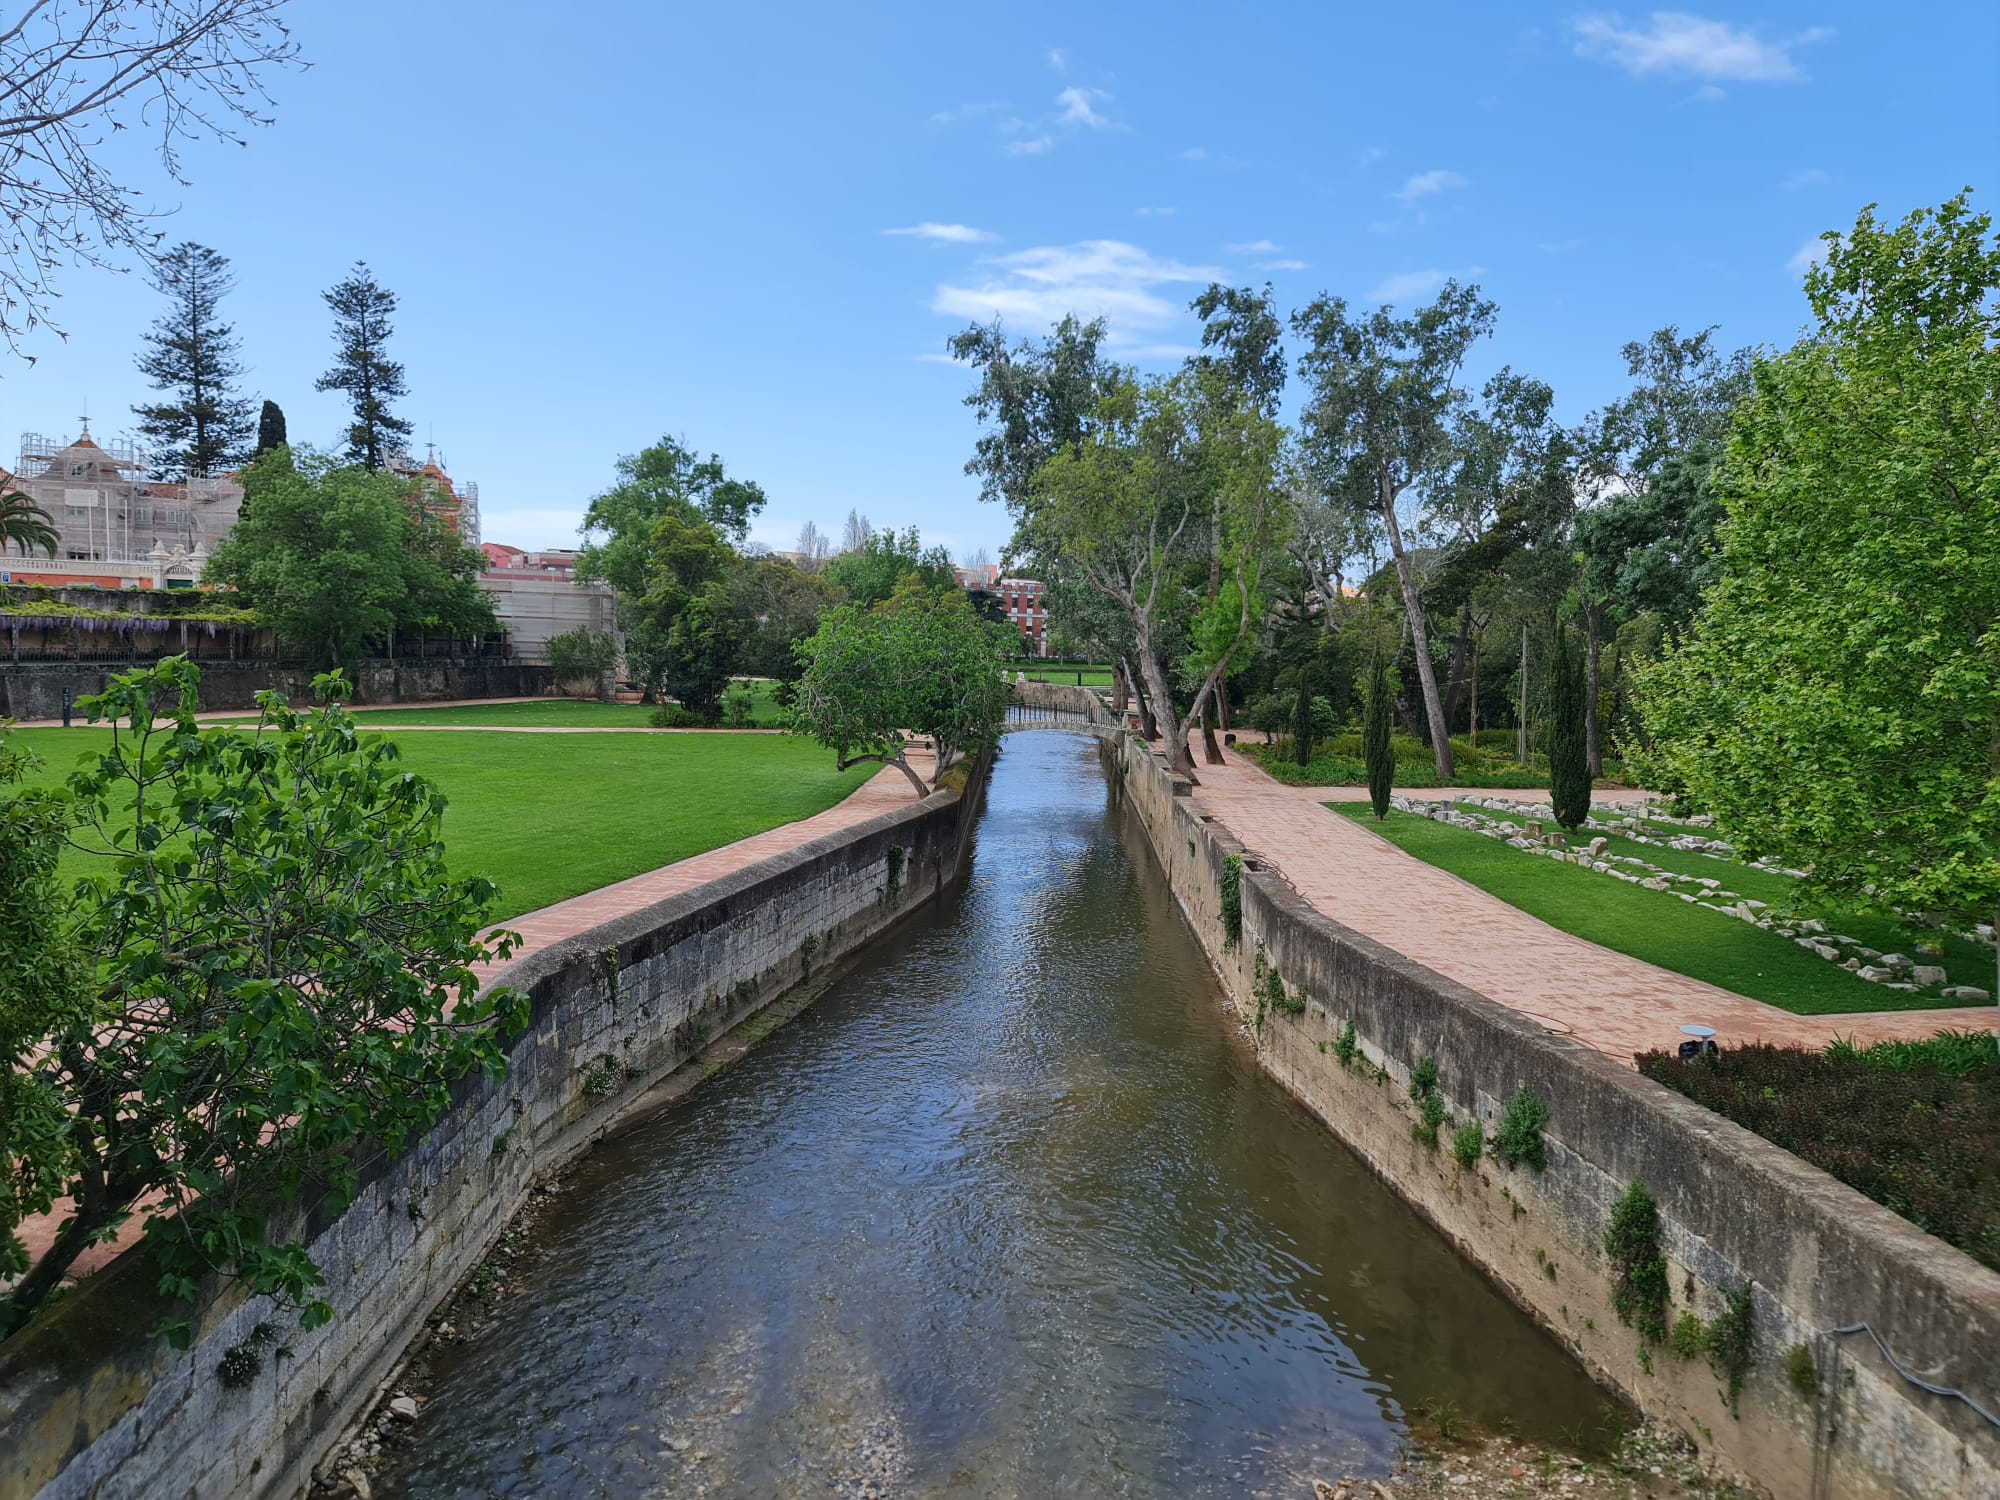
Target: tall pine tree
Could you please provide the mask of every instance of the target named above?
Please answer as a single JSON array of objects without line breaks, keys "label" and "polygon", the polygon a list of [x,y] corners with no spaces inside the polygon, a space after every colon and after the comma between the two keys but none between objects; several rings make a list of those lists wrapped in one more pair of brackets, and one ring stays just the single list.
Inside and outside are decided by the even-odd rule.
[{"label": "tall pine tree", "polygon": [[158,403],[133,407],[139,430],[149,443],[154,471],[162,478],[181,479],[226,473],[247,458],[252,424],[250,401],[235,396],[233,386],[243,373],[232,328],[219,320],[219,302],[234,286],[226,257],[198,244],[184,241],[154,262],[152,285],[169,300],[169,312],[156,320],[137,361],[138,369],[165,398]]},{"label": "tall pine tree", "polygon": [[1568,640],[1568,631],[1559,620],[1554,630],[1555,642],[1550,664],[1552,696],[1549,757],[1552,811],[1557,822],[1573,832],[1588,818],[1591,787],[1587,748],[1586,713],[1587,691],[1583,658]]},{"label": "tall pine tree", "polygon": [[277,403],[269,399],[264,399],[258,423],[255,453],[259,455],[288,443],[286,421],[282,410]]},{"label": "tall pine tree", "polygon": [[380,470],[412,432],[412,423],[393,415],[389,402],[407,395],[402,364],[387,359],[385,346],[393,330],[390,318],[398,304],[394,294],[377,283],[364,262],[358,262],[346,279],[322,295],[335,317],[336,360],[332,368],[315,382],[317,391],[347,391],[354,419],[344,435],[348,456],[372,471]]}]

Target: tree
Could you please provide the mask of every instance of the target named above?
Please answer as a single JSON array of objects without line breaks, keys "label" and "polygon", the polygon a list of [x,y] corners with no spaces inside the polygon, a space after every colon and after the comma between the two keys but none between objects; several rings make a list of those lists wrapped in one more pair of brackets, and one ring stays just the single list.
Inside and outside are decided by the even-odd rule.
[{"label": "tree", "polygon": [[866,549],[872,530],[866,516],[851,508],[843,529],[840,553],[845,554],[857,553]]},{"label": "tree", "polygon": [[904,577],[914,574],[932,589],[956,588],[956,575],[948,551],[942,547],[922,548],[919,531],[913,526],[901,534],[886,529],[870,533],[860,548],[846,551],[828,562],[822,575],[833,588],[857,602],[870,605],[886,601]]},{"label": "tree", "polygon": [[1229,288],[1214,282],[1190,303],[1190,309],[1203,319],[1202,353],[1191,358],[1195,368],[1241,394],[1262,414],[1275,417],[1286,377],[1282,324],[1273,309],[1273,291],[1268,281],[1260,295],[1251,288]]},{"label": "tree", "polygon": [[897,767],[921,797],[930,790],[907,758],[906,733],[930,737],[936,752],[933,787],[954,761],[997,743],[1009,694],[998,660],[1005,634],[974,617],[961,591],[931,589],[910,575],[889,600],[869,608],[850,602],[828,611],[815,634],[796,646],[802,669],[787,726],[835,750],[839,769],[871,761]]},{"label": "tree", "polygon": [[[199,670],[181,657],[119,678],[84,709],[113,725],[110,750],[70,776],[62,807],[81,857],[94,868],[66,904],[64,939],[80,954],[80,994],[26,1042],[65,1107],[63,1193],[74,1207],[51,1243],[8,1291],[0,1322],[15,1328],[47,1298],[80,1253],[135,1215],[144,1220],[166,1298],[192,1302],[206,1273],[220,1271],[298,1308],[308,1329],[332,1315],[317,1293],[325,1278],[293,1235],[301,1213],[338,1213],[374,1155],[398,1155],[444,1114],[468,1072],[500,1073],[506,1036],[527,1022],[525,997],[502,990],[479,995],[475,966],[511,953],[512,934],[480,935],[496,891],[488,880],[451,876],[441,836],[443,795],[400,765],[393,740],[358,734],[337,676],[317,679],[320,707],[303,713],[264,693],[256,730],[201,729],[194,717]],[[46,1181],[11,1148],[7,1166],[14,1214],[46,1196]],[[24,1248],[10,1232],[6,1254],[18,1265]],[[188,1317],[166,1326],[184,1341]]]},{"label": "tree", "polygon": [[139,430],[149,442],[154,471],[166,478],[203,477],[232,470],[245,459],[251,431],[250,402],[233,391],[244,370],[236,355],[240,346],[230,325],[220,321],[219,302],[234,286],[227,258],[204,246],[184,241],[154,262],[152,284],[169,302],[169,312],[155,321],[136,365],[154,387],[168,395],[166,401],[134,407]]},{"label": "tree", "polygon": [[364,262],[357,262],[347,278],[321,295],[335,317],[334,335],[337,349],[334,365],[314,383],[317,391],[344,390],[348,395],[353,419],[345,434],[348,456],[372,472],[383,468],[413,430],[411,422],[394,415],[390,403],[407,395],[403,365],[387,358],[387,344],[393,330],[390,319],[398,304],[394,294],[377,283]]},{"label": "tree", "polygon": [[[1321,297],[1293,317],[1293,327],[1311,345],[1300,363],[1313,388],[1302,421],[1309,464],[1322,488],[1380,528],[1392,557],[1416,662],[1438,778],[1447,781],[1453,773],[1449,734],[1432,662],[1428,625],[1400,511],[1407,494],[1426,504],[1449,496],[1448,480],[1458,455],[1456,428],[1468,404],[1458,379],[1471,344],[1491,333],[1497,308],[1474,288],[1451,281],[1430,305],[1399,319],[1387,305],[1360,319],[1350,316],[1344,299]],[[1440,517],[1422,508],[1411,519],[1419,535]]]},{"label": "tree", "polygon": [[264,399],[259,418],[254,456],[260,456],[274,448],[285,446],[288,441],[286,423],[282,410],[275,401]]},{"label": "tree", "polygon": [[48,320],[57,270],[68,265],[107,267],[123,252],[152,253],[160,237],[137,191],[125,185],[103,143],[133,122],[153,133],[160,161],[174,181],[183,183],[181,150],[204,136],[244,143],[237,132],[269,122],[266,71],[292,63],[298,51],[279,19],[283,0],[177,0],[170,4],[140,4],[133,0],[73,0],[25,6],[0,29],[0,226],[0,335],[18,353],[22,336]]},{"label": "tree", "polygon": [[1050,458],[1081,441],[1123,373],[1118,366],[1099,357],[1108,326],[1102,318],[1085,323],[1066,315],[1039,345],[1023,340],[1010,347],[998,318],[989,325],[974,325],[948,340],[950,357],[980,371],[980,386],[965,399],[985,428],[964,471],[979,478],[981,500],[1002,500],[1017,516],[1027,503],[1036,474]]},{"label": "tree", "polygon": [[797,544],[798,563],[801,568],[815,572],[825,564],[831,551],[830,539],[822,533],[814,522],[808,521],[801,528]]},{"label": "tree", "polygon": [[1751,393],[1737,409],[1715,487],[1724,511],[1720,572],[1686,641],[1640,678],[1655,776],[1687,792],[1742,848],[1807,870],[1809,888],[1960,923],[1994,918],[2000,895],[2000,436],[1991,417],[2000,403],[2000,256],[1989,215],[1972,213],[1964,193],[1890,227],[1866,208],[1846,235],[1826,235],[1827,255],[1804,282],[1816,326],[1790,351],[1754,362]]},{"label": "tree", "polygon": [[29,496],[18,491],[0,492],[0,558],[4,558],[11,547],[18,546],[23,557],[29,556],[34,550],[42,550],[51,558],[55,557],[61,545],[61,535],[48,513],[35,504]]},{"label": "tree", "polygon": [[617,644],[613,635],[582,626],[548,638],[545,648],[558,690],[598,697],[602,694],[604,677],[616,666]]},{"label": "tree", "polygon": [[1363,736],[1363,755],[1373,813],[1378,821],[1385,819],[1388,811],[1395,770],[1392,737],[1393,704],[1390,677],[1386,657],[1378,651],[1371,659],[1365,701]]},{"label": "tree", "polygon": [[1583,664],[1569,642],[1569,632],[1559,619],[1553,631],[1554,647],[1549,663],[1552,690],[1549,758],[1552,810],[1556,822],[1573,832],[1588,818],[1592,780],[1587,753],[1586,718],[1586,682]]},{"label": "tree", "polygon": [[395,630],[473,635],[494,628],[490,602],[474,581],[485,560],[425,506],[422,485],[335,462],[329,455],[287,446],[261,456],[243,472],[245,502],[241,517],[207,564],[204,577],[240,590],[286,644],[323,666],[352,662]]},{"label": "tree", "polygon": [[739,672],[770,678],[778,683],[778,702],[787,703],[800,671],[793,645],[815,631],[822,616],[838,601],[836,591],[818,574],[798,568],[779,558],[765,558],[739,565],[731,582],[741,616],[751,623],[735,666]]},{"label": "tree", "polygon": [[587,539],[577,566],[584,575],[603,579],[621,594],[636,599],[648,593],[661,564],[660,523],[670,516],[682,525],[674,537],[685,537],[685,526],[698,522],[707,524],[725,545],[745,539],[750,521],[766,504],[765,492],[754,482],[731,478],[718,454],[703,459],[682,440],[665,437],[635,455],[622,455],[615,463],[617,482],[591,499],[581,529]]}]

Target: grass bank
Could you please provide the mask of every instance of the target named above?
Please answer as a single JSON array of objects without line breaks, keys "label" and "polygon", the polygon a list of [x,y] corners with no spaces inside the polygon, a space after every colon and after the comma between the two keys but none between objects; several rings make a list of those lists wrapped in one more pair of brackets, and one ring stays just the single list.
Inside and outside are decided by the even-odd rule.
[{"label": "grass bank", "polygon": [[[499,728],[648,728],[654,708],[648,705],[565,698],[541,698],[526,701],[484,703],[428,708],[421,705],[382,705],[351,708],[356,718],[365,725],[371,720],[379,723],[415,726],[465,726]],[[774,685],[766,680],[744,684],[752,697],[752,728],[778,728],[781,723],[781,711],[771,696]],[[255,723],[257,715],[251,714],[213,721],[223,723]]]},{"label": "grass bank", "polygon": [[[395,732],[405,766],[437,782],[450,800],[444,828],[450,866],[457,874],[485,873],[501,887],[496,919],[508,918],[823,811],[861,785],[877,767],[836,772],[831,752],[809,742],[778,735],[684,734],[584,734],[549,735]],[[111,738],[107,729],[16,730],[9,739],[44,759],[36,781],[59,782],[83,755],[101,753]],[[81,875],[89,857],[71,853],[62,866],[65,875]],[[486,706],[493,709],[541,707],[537,704]]]},{"label": "grass bank", "polygon": [[1929,1008],[1952,1004],[1929,994],[1896,991],[1863,980],[1774,933],[1663,893],[1620,882],[1580,867],[1530,855],[1499,840],[1395,810],[1379,824],[1366,804],[1328,804],[1331,810],[1376,831],[1403,850],[1576,937],[1797,1014],[1818,1015]]}]

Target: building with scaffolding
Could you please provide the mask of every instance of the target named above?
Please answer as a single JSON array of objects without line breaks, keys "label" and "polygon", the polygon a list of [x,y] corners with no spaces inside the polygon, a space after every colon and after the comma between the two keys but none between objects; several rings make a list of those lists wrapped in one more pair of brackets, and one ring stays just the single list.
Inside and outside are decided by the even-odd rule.
[{"label": "building with scaffolding", "polygon": [[192,588],[198,584],[205,562],[239,518],[243,488],[231,478],[194,478],[180,484],[147,480],[144,466],[129,443],[100,444],[91,437],[86,423],[79,438],[65,445],[36,434],[23,434],[15,473],[0,472],[0,488],[22,493],[49,516],[60,538],[55,558],[41,554],[0,556],[0,581],[114,588]]}]

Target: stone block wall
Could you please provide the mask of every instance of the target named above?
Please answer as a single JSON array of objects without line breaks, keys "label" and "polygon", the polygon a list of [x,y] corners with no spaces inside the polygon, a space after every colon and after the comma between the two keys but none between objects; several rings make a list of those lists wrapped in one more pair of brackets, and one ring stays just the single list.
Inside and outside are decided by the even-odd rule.
[{"label": "stone block wall", "polygon": [[[2000,1432],[1962,1401],[1924,1391],[1891,1368],[1863,1324],[1912,1372],[2000,1412],[2000,1275],[1774,1145],[1621,1065],[1320,916],[1278,875],[1247,858],[1241,878],[1241,940],[1227,943],[1220,909],[1225,860],[1247,853],[1223,827],[1205,820],[1180,779],[1138,737],[1122,732],[1105,743],[1105,763],[1165,869],[1178,900],[1235,1001],[1255,1023],[1259,1063],[1593,1371],[1647,1414],[1697,1439],[1703,1454],[1783,1498],[2000,1497]],[[1728,1293],[1752,1285],[1752,1358],[1735,1410],[1710,1364],[1643,1341],[1612,1309],[1613,1270],[1601,1246],[1612,1203],[1635,1178],[1657,1199],[1670,1278],[1670,1323],[1685,1311],[1713,1320]],[[1462,1171],[1448,1150],[1454,1129],[1476,1119],[1490,1136],[1508,1099],[1524,1086],[1550,1107],[1546,1172],[1485,1159]],[[1407,1080],[1423,1059],[1435,1061],[1449,1116],[1435,1148],[1415,1140]],[[1817,1374],[1817,1394],[1801,1395],[1785,1368],[1793,1348],[1804,1347]],[[1361,1058],[1343,1067],[1336,1044],[1351,1023]],[[1273,974],[1300,1012],[1268,1003]]]},{"label": "stone block wall", "polygon": [[[435,660],[364,661],[351,675],[355,685],[353,704],[372,705],[459,699],[539,696],[550,689],[552,672],[545,666],[506,660],[440,658]],[[115,663],[0,663],[0,717],[25,721],[60,718],[65,688],[76,699],[102,692],[123,668]],[[283,693],[294,705],[311,702],[312,671],[268,661],[200,661],[199,708],[203,711],[255,710],[256,694],[269,689]]]},{"label": "stone block wall", "polygon": [[[304,1336],[266,1301],[225,1288],[199,1313],[193,1348],[181,1354],[142,1334],[158,1317],[143,1249],[120,1258],[0,1349],[0,1498],[284,1497],[300,1493],[327,1446],[372,1398],[430,1312],[482,1257],[536,1179],[589,1148],[633,1099],[703,1045],[920,907],[959,876],[986,767],[979,763],[964,799],[945,791],[652,906],[510,965],[496,980],[528,991],[533,1014],[499,1083],[463,1079],[450,1114],[401,1159],[371,1164],[357,1197],[339,1216],[306,1219],[306,1239],[337,1313],[326,1327]],[[290,1357],[275,1359],[264,1345],[261,1371],[245,1387],[227,1388],[216,1373],[224,1351],[250,1343],[260,1322],[274,1323]]]}]

